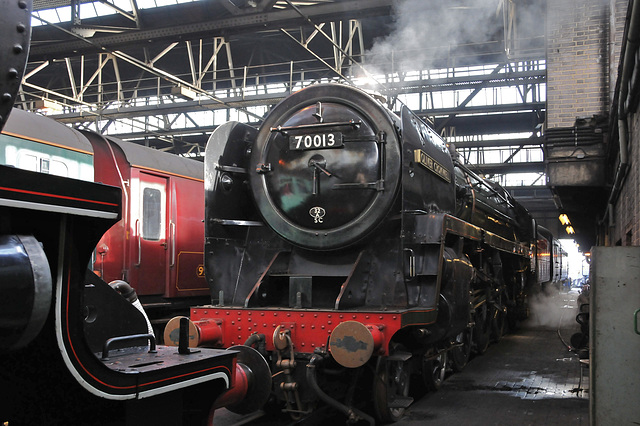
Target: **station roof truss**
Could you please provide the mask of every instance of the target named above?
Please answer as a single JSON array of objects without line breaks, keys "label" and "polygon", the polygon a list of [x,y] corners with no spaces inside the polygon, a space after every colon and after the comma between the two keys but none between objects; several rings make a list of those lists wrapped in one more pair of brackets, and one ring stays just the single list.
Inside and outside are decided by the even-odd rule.
[{"label": "station roof truss", "polygon": [[[532,132],[544,118],[544,34],[519,34],[516,29],[520,20],[515,2],[480,2],[468,0],[449,2],[446,9],[459,25],[481,13],[493,29],[472,41],[428,37],[420,44],[422,52],[411,52],[415,47],[401,42],[393,45],[395,59],[377,53],[373,45],[397,31],[404,18],[398,2],[391,0],[207,0],[185,2],[178,0],[34,0],[34,26],[28,67],[23,83],[19,106],[33,111],[47,105],[49,116],[62,122],[183,155],[199,155],[211,131],[223,121],[232,119],[258,124],[270,108],[291,92],[318,81],[356,82],[363,74],[379,80],[372,89],[386,97],[392,110],[399,108],[399,101],[418,96],[419,102],[410,108],[429,120],[445,135],[455,134],[470,140],[487,139],[480,134]],[[500,87],[515,87],[522,96],[514,102],[486,104],[476,102],[480,94],[499,97]],[[443,13],[438,1],[405,1],[419,8],[418,13]],[[417,71],[398,53],[431,58],[429,65]],[[434,97],[464,97],[448,106]],[[476,70],[459,74],[459,69]]]}]

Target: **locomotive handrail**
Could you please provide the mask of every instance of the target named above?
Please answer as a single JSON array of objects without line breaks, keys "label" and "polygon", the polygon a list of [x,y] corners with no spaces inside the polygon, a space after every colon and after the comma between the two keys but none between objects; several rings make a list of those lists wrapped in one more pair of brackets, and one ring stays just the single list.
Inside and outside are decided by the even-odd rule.
[{"label": "locomotive handrail", "polygon": [[509,199],[499,192],[493,187],[487,183],[485,179],[481,177],[459,161],[459,160],[454,158],[453,160],[455,164],[483,185],[509,206],[513,208],[514,206]]},{"label": "locomotive handrail", "polygon": [[[486,209],[490,211],[495,215],[500,217],[503,221],[508,222],[512,221],[513,219],[508,215],[494,208],[480,197],[476,197],[476,203],[478,206],[482,206]],[[514,206],[509,205],[512,207]],[[486,197],[485,200],[487,199]]]},{"label": "locomotive handrail", "polygon": [[416,275],[415,254],[413,249],[405,247],[403,250],[409,254],[409,278],[415,278]]},{"label": "locomotive handrail", "polygon": [[248,170],[245,168],[238,167],[234,166],[222,165],[216,165],[215,168],[216,170],[225,172],[236,173],[247,174]]},{"label": "locomotive handrail", "polygon": [[209,220],[212,222],[223,225],[240,226],[264,226],[264,223],[257,221],[243,220],[223,219],[213,218]]},{"label": "locomotive handrail", "polygon": [[346,122],[320,123],[319,123],[282,127],[284,126],[272,127],[270,129],[271,132],[277,132],[284,133],[289,130],[313,129],[320,128],[334,127],[345,126],[350,126],[356,128],[361,125],[361,121],[350,120]]},{"label": "locomotive handrail", "polygon": [[[379,178],[376,182],[354,183],[348,183],[334,184],[331,190],[356,189],[369,189],[381,192],[385,190],[385,163],[386,159],[385,155],[386,149],[379,149]],[[380,131],[376,137],[375,142],[379,144],[386,144],[386,134]]]},{"label": "locomotive handrail", "polygon": [[101,360],[105,361],[109,359],[109,354],[110,346],[115,343],[144,338],[148,339],[150,343],[149,353],[156,353],[156,340],[153,334],[148,333],[146,334],[137,334],[110,338],[105,341],[103,348]]},{"label": "locomotive handrail", "polygon": [[418,215],[425,215],[430,213],[426,211],[420,209],[416,209],[414,210],[403,210],[402,212],[403,214]]},{"label": "locomotive handrail", "polygon": [[379,180],[374,182],[356,183],[350,183],[334,184],[332,188],[333,190],[354,189],[369,189],[377,191],[384,191],[384,180]]}]

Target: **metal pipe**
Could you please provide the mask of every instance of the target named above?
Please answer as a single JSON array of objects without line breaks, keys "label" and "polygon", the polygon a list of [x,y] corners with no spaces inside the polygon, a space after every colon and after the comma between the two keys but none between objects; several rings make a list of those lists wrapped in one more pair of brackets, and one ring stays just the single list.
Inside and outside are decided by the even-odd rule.
[{"label": "metal pipe", "polygon": [[148,334],[155,335],[154,331],[148,316],[138,297],[136,292],[130,284],[125,281],[121,280],[114,280],[109,283],[110,288],[111,287],[128,301],[142,314],[146,322]]},{"label": "metal pipe", "polygon": [[265,341],[265,336],[264,334],[260,334],[254,333],[248,337],[243,346],[247,346],[251,347],[255,344],[258,343],[258,344]]},{"label": "metal pipe", "polygon": [[319,399],[343,413],[348,417],[348,422],[352,422],[354,423],[361,419],[367,421],[371,426],[375,425],[375,420],[370,416],[355,408],[347,406],[332,398],[322,391],[316,381],[316,372],[317,364],[323,361],[323,358],[316,354],[314,354],[306,367],[306,377],[307,381]]},{"label": "metal pipe", "polygon": [[638,48],[640,32],[640,7],[637,0],[633,0],[630,6],[631,10],[629,17],[628,26],[621,73],[619,83],[619,93],[617,110],[618,120],[619,163],[614,180],[614,183],[607,203],[612,208],[607,208],[602,223],[606,220],[607,213],[609,215],[610,223],[614,212],[614,205],[617,200],[624,179],[628,168],[628,132],[626,104],[629,96],[629,82],[635,66],[635,54]]}]

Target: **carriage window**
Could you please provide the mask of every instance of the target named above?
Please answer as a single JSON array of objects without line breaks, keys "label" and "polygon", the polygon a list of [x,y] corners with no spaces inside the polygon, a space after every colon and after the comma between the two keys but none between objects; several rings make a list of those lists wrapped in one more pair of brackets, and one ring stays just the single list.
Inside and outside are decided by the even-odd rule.
[{"label": "carriage window", "polygon": [[58,176],[69,177],[70,177],[69,171],[69,167],[63,162],[56,160],[51,160],[50,164],[49,169],[50,174]]},{"label": "carriage window", "polygon": [[159,241],[162,235],[162,195],[160,190],[152,188],[144,188],[143,195],[143,216],[142,237],[146,240]]},{"label": "carriage window", "polygon": [[29,153],[19,152],[16,166],[21,169],[33,171],[38,171],[38,159],[36,156]]}]

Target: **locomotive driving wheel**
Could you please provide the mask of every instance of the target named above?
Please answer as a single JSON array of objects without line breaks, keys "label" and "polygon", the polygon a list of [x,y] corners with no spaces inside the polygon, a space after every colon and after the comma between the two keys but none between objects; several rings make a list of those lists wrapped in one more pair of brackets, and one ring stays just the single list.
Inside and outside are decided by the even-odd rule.
[{"label": "locomotive driving wheel", "polygon": [[447,351],[442,351],[437,353],[427,352],[423,358],[422,371],[422,375],[424,383],[428,390],[433,391],[438,391],[443,382],[445,377],[448,360]]},{"label": "locomotive driving wheel", "polygon": [[503,304],[503,292],[500,292],[500,294],[495,300],[495,305],[492,310],[491,335],[492,339],[496,342],[500,341],[504,335],[506,322],[507,313],[506,309]]},{"label": "locomotive driving wheel", "polygon": [[403,416],[405,411],[413,401],[413,398],[409,397],[410,371],[409,364],[410,353],[397,348],[389,357],[381,357],[378,359],[374,381],[373,392],[373,406],[375,415],[378,420],[385,423],[398,421]]},{"label": "locomotive driving wheel", "polygon": [[454,372],[461,372],[466,365],[470,357],[472,342],[472,330],[468,328],[456,335],[455,342],[456,347],[450,350],[450,356],[451,366]]},{"label": "locomotive driving wheel", "polygon": [[475,324],[473,332],[475,353],[482,354],[487,350],[490,342],[491,326],[492,317],[491,314],[491,309],[486,300],[476,307],[475,316]]}]

